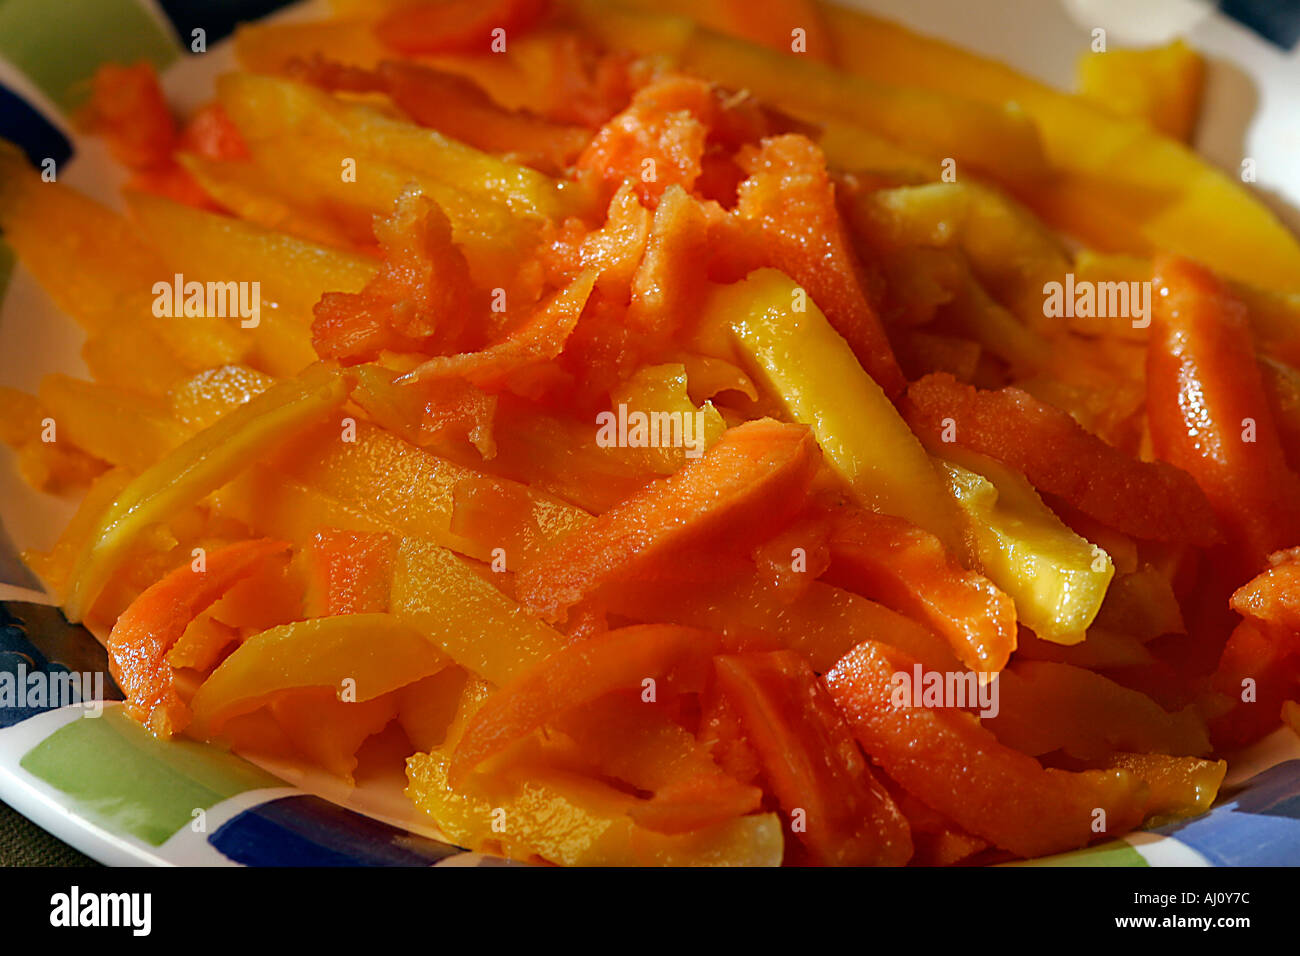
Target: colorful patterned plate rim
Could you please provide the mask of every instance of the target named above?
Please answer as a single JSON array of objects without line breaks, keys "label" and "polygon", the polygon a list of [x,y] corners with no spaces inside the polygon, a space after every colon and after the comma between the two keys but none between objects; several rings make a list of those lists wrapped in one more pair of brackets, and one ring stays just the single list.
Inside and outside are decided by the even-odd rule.
[{"label": "colorful patterned plate rim", "polygon": [[[67,624],[16,555],[25,547],[48,547],[70,506],[32,493],[15,477],[11,454],[0,451],[0,799],[87,855],[110,865],[388,866],[487,865],[504,863],[445,843],[405,800],[399,773],[364,778],[356,787],[292,766],[261,764],[193,742],[157,743],[124,715],[100,646],[84,629]],[[1153,43],[1181,31],[1211,57],[1206,106],[1196,145],[1211,161],[1232,169],[1246,155],[1256,158],[1261,189],[1278,199],[1279,212],[1293,225],[1300,223],[1300,118],[1300,2],[1223,0],[1218,5],[1174,0],[1127,6],[1107,0],[1013,1],[977,5],[958,0],[858,0],[858,4],[1001,60],[1059,86],[1069,85],[1070,63],[1100,22],[1120,42]],[[18,143],[35,162],[52,157],[69,183],[112,203],[119,180],[99,144],[78,138],[67,119],[95,68],[107,60],[150,60],[162,70],[169,95],[184,107],[203,102],[216,75],[234,65],[225,39],[239,22],[267,16],[313,17],[324,11],[316,2],[287,9],[281,0],[63,0],[0,0],[0,136]],[[1300,865],[1300,738],[1282,729],[1237,759],[1214,810],[1202,816],[1023,865],[1113,866]],[[80,371],[79,335],[0,243],[0,382],[31,390],[45,371]],[[26,677],[35,672],[57,681],[94,673],[77,703],[52,708],[40,695],[22,695]],[[195,30],[204,30],[206,52],[190,52]]]}]

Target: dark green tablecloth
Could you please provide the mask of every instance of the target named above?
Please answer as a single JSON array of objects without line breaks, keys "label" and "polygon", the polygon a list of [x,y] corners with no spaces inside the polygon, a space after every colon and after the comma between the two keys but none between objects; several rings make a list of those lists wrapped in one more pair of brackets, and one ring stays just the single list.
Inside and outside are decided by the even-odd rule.
[{"label": "dark green tablecloth", "polygon": [[51,835],[0,801],[0,866],[99,866],[96,862]]}]

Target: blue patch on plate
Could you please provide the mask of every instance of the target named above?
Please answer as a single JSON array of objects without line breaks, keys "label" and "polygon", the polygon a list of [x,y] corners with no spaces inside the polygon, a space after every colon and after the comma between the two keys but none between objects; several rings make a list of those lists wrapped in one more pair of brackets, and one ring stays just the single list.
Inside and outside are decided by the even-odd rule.
[{"label": "blue patch on plate", "polygon": [[102,647],[87,630],[66,621],[59,609],[20,602],[0,602],[0,727],[7,727],[46,711],[85,700],[121,700],[122,695],[107,672],[107,657]]},{"label": "blue patch on plate", "polygon": [[1296,847],[1300,845],[1300,760],[1289,760],[1253,777],[1246,788],[1201,817],[1157,828],[1154,832],[1173,837],[1200,853],[1216,866],[1294,866],[1296,862]]},{"label": "blue patch on plate", "polygon": [[39,167],[44,159],[53,159],[59,166],[72,155],[73,148],[67,137],[42,114],[10,89],[0,85],[0,138],[7,139],[20,147],[33,165]]},{"label": "blue patch on plate", "polygon": [[288,5],[293,0],[159,0],[159,5],[174,27],[184,50],[193,53],[192,43],[195,29],[205,30],[205,43],[209,49],[218,40],[230,35],[239,23],[256,20]]},{"label": "blue patch on plate", "polygon": [[1220,0],[1220,10],[1226,15],[1236,20],[1277,46],[1290,50],[1300,39],[1300,0]]},{"label": "blue patch on plate", "polygon": [[245,811],[224,824],[208,838],[210,843],[226,857],[246,866],[430,866],[447,857],[465,852],[460,848],[419,836],[351,811],[312,795],[282,797]]}]

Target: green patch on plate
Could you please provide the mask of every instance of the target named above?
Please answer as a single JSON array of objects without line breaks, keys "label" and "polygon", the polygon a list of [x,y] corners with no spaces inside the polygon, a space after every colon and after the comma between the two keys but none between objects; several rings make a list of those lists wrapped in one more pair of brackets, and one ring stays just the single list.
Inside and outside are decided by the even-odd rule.
[{"label": "green patch on plate", "polygon": [[154,846],[161,845],[174,833],[192,821],[195,809],[208,809],[223,800],[249,790],[284,785],[280,781],[237,756],[188,740],[159,741],[125,715],[120,707],[110,707],[99,718],[77,718],[40,742],[19,761],[24,769],[68,795],[78,812],[113,832],[130,834]]},{"label": "green patch on plate", "polygon": [[1145,867],[1149,865],[1146,859],[1130,844],[1121,840],[1114,840],[1075,851],[1008,864],[1012,866],[1106,867]]},{"label": "green patch on plate", "polygon": [[155,15],[133,0],[0,0],[0,54],[21,71],[35,86],[66,112],[76,106],[89,94],[89,80],[100,64],[110,60],[129,64],[145,59],[161,69],[179,56],[178,44]]}]

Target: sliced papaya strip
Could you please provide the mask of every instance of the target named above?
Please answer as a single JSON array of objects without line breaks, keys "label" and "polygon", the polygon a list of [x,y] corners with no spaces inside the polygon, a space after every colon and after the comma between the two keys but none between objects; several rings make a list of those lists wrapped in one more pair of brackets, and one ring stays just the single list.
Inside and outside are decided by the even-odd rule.
[{"label": "sliced papaya strip", "polygon": [[288,437],[342,405],[350,388],[347,378],[336,371],[315,367],[298,379],[280,383],[230,413],[209,428],[190,438],[136,477],[106,511],[80,557],[71,578],[64,611],[72,622],[83,619],[136,538],[147,528],[222,486],[261,456],[284,443]]},{"label": "sliced papaya strip", "polygon": [[121,615],[111,631],[107,643],[111,674],[127,696],[126,711],[163,739],[186,728],[190,720],[189,708],[182,702],[173,685],[174,670],[165,656],[195,617],[224,594],[234,583],[254,572],[261,562],[289,546],[284,543],[263,538],[235,543],[204,556],[201,571],[195,562],[179,567],[143,592]]},{"label": "sliced papaya strip", "polygon": [[903,865],[913,851],[907,822],[869,767],[846,724],[805,659],[792,651],[717,656],[715,663],[719,691],[728,697],[761,764],[765,780],[787,815],[799,818],[803,826],[793,829],[812,862],[821,865]]},{"label": "sliced papaya strip", "polygon": [[691,654],[706,656],[720,648],[721,639],[709,632],[673,625],[640,625],[607,632],[565,647],[537,667],[493,693],[473,717],[455,751],[451,772],[453,784],[464,779],[480,763],[566,711],[619,689],[639,687],[644,679],[658,679]]},{"label": "sliced papaya strip", "polygon": [[1016,611],[1013,600],[981,574],[963,568],[935,536],[905,519],[853,509],[834,517],[829,542],[832,564],[828,581],[844,585],[922,622],[947,639],[955,655],[971,669],[990,672],[1001,671],[1017,646]]},{"label": "sliced papaya strip", "polygon": [[1154,313],[1147,358],[1147,416],[1155,455],[1191,473],[1215,509],[1239,560],[1252,571],[1261,568],[1270,552],[1300,545],[1300,478],[1288,468],[1263,386],[1244,307],[1208,269],[1184,259],[1165,257],[1157,260]]},{"label": "sliced papaya strip", "polygon": [[1045,768],[1035,760],[1002,744],[970,714],[957,710],[895,705],[896,673],[911,673],[916,661],[884,645],[869,640],[853,649],[825,676],[825,683],[869,757],[904,788],[972,834],[1019,855],[1031,857],[1082,847],[1102,834],[1113,835],[1126,832],[1142,822],[1148,797],[1147,785],[1125,770],[1069,772]]},{"label": "sliced papaya strip", "polygon": [[928,442],[937,443],[945,439],[996,459],[1024,474],[1039,491],[1059,495],[1090,517],[1137,538],[1208,546],[1218,539],[1215,517],[1208,501],[1189,474],[1164,462],[1140,462],[1083,429],[1069,414],[1036,399],[1020,389],[982,390],[963,384],[947,373],[929,375],[909,386],[904,411],[909,422]]},{"label": "sliced papaya strip", "polygon": [[261,708],[283,691],[313,687],[331,689],[340,701],[362,703],[376,698],[439,671],[450,661],[434,644],[412,626],[389,614],[354,614],[300,621],[269,629],[248,639],[207,678],[192,699],[194,735],[207,739],[220,731],[228,720]]},{"label": "sliced papaya strip", "polygon": [[810,433],[805,428],[766,420],[748,422],[726,432],[713,448],[675,474],[652,482],[625,501],[541,551],[521,568],[515,583],[519,599],[532,610],[555,619],[601,584],[652,565],[683,546],[739,533],[743,536],[772,526],[798,509],[820,458]]}]

